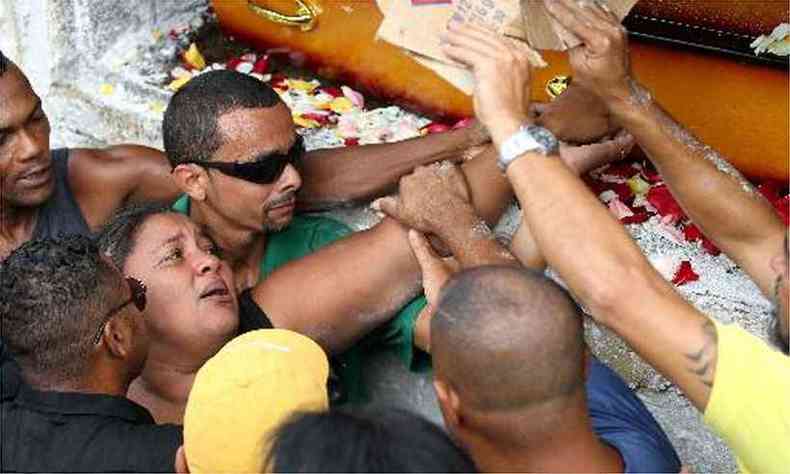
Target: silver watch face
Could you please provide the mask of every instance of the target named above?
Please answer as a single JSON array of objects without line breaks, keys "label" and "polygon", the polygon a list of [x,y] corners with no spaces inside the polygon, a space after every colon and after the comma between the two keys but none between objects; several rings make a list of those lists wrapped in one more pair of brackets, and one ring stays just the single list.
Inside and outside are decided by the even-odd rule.
[{"label": "silver watch face", "polygon": [[557,151],[558,147],[558,142],[555,136],[548,130],[542,127],[530,125],[525,127],[527,132],[543,147],[547,154],[551,154]]}]

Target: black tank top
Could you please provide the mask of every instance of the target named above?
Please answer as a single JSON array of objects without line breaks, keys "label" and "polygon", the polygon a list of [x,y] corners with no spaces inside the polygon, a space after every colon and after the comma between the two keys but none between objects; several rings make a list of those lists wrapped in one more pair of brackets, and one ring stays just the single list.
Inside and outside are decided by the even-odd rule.
[{"label": "black tank top", "polygon": [[51,150],[53,176],[55,183],[53,194],[40,208],[36,225],[33,235],[33,239],[55,237],[62,235],[78,234],[92,237],[93,235],[72,193],[68,179],[68,162],[70,154],[67,148]]}]

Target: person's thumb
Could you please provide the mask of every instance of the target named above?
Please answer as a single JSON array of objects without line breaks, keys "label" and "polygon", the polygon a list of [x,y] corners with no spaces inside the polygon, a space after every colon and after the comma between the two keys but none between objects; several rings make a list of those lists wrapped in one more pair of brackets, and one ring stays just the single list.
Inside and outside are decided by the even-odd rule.
[{"label": "person's thumb", "polygon": [[423,273],[430,272],[432,268],[443,265],[442,261],[434,252],[429,242],[422,233],[414,229],[410,229],[408,235],[409,243],[414,254],[418,261]]},{"label": "person's thumb", "polygon": [[398,198],[391,196],[386,196],[388,197],[383,197],[376,200],[371,203],[371,208],[393,218],[397,220],[399,216],[399,202]]}]

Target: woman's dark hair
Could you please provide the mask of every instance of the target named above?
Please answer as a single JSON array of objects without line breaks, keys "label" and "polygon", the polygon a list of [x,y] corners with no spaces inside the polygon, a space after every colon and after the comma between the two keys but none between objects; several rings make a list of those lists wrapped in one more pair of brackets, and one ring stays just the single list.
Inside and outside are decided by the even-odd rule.
[{"label": "woman's dark hair", "polygon": [[107,223],[98,236],[98,243],[101,253],[110,258],[117,268],[123,271],[127,259],[134,249],[138,233],[143,224],[152,216],[165,213],[176,212],[166,206],[160,204],[150,203],[138,205],[130,205],[119,210]]},{"label": "woman's dark hair", "polygon": [[2,76],[7,70],[10,62],[7,58],[2,52],[0,49],[0,76]]},{"label": "woman's dark hair", "polygon": [[298,472],[473,472],[477,469],[466,453],[456,446],[442,429],[418,415],[403,410],[388,408],[353,412],[341,411],[298,413],[285,422],[274,434],[265,464],[278,473]]}]

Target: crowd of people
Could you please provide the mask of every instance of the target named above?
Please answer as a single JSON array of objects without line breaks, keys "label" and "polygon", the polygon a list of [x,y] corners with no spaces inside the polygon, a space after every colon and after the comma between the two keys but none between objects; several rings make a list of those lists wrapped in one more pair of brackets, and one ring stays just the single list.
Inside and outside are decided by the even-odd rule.
[{"label": "crowd of people", "polygon": [[[173,95],[163,119],[164,152],[130,144],[100,149],[49,149],[49,122],[25,74],[0,52],[0,324],[2,471],[159,472],[678,472],[684,467],[661,426],[619,376],[590,353],[584,340],[584,314],[615,333],[681,390],[731,448],[742,472],[781,472],[790,465],[790,361],[788,353],[790,253],[788,230],[768,203],[710,158],[710,150],[662,109],[629,69],[627,34],[615,16],[599,2],[546,1],[550,15],[584,42],[569,51],[573,94],[600,105],[620,131],[584,146],[560,143],[553,131],[601,119],[578,113],[550,113],[552,105],[531,105],[528,50],[478,25],[451,23],[444,52],[474,72],[475,126],[398,143],[306,152],[286,105],[266,83],[233,71],[213,71],[196,77]],[[776,348],[735,325],[722,325],[695,309],[653,268],[626,231],[579,178],[590,169],[625,156],[636,142],[645,152],[692,221],[748,275],[775,306]],[[444,429],[408,411],[369,407],[361,369],[368,353],[383,348],[395,351],[410,368],[430,363]],[[305,213],[345,203],[371,201],[386,217],[371,229],[356,233],[332,219]],[[522,210],[522,221],[510,245],[505,247],[489,230],[515,195]],[[563,279],[564,287],[544,275],[547,264]],[[470,161],[460,159],[471,148],[481,149]]]}]

